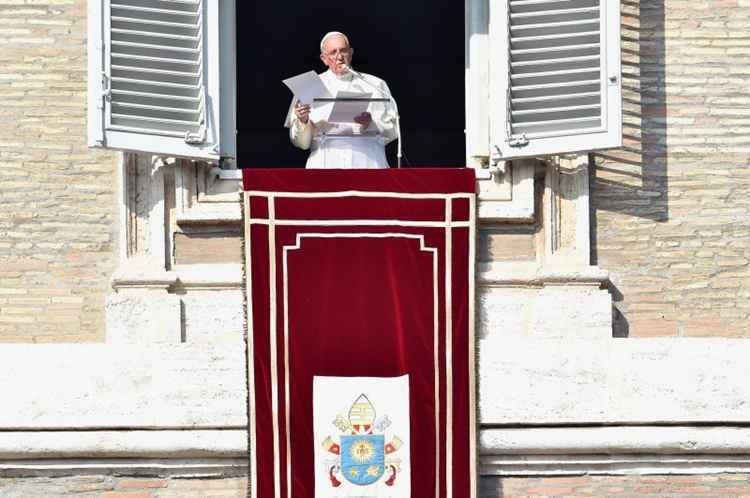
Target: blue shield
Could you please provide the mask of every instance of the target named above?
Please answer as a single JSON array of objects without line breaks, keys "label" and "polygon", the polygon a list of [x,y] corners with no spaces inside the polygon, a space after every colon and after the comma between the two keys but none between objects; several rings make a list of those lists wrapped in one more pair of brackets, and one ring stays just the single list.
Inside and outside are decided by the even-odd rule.
[{"label": "blue shield", "polygon": [[364,486],[372,484],[382,477],[384,470],[384,435],[358,435],[354,436],[341,436],[341,464],[344,477],[353,484]]}]

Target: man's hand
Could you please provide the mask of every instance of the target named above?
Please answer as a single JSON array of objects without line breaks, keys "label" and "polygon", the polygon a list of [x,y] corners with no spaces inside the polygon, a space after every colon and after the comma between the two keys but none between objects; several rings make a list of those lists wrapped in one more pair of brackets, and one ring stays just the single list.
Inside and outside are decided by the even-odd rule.
[{"label": "man's hand", "polygon": [[298,101],[295,105],[294,111],[297,118],[305,125],[309,120],[310,109],[310,105],[303,105]]},{"label": "man's hand", "polygon": [[363,112],[363,113],[355,117],[354,120],[357,124],[359,124],[364,128],[362,129],[367,129],[372,122],[372,117],[370,113],[368,112]]}]

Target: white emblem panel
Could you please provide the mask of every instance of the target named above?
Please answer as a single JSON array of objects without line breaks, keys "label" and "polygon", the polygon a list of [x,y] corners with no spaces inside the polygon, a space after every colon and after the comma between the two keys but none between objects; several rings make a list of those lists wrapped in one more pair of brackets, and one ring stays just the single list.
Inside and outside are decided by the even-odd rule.
[{"label": "white emblem panel", "polygon": [[409,390],[409,375],[398,377],[333,377],[315,376],[313,382],[313,413],[315,469],[315,498],[411,498]]}]

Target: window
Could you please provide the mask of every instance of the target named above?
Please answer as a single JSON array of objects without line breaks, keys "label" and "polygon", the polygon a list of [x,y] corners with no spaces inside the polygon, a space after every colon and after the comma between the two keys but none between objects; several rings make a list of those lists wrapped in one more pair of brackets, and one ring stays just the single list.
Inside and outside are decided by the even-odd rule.
[{"label": "window", "polygon": [[235,6],[233,0],[94,0],[89,3],[89,145],[111,148],[207,159],[235,156],[234,113],[235,59],[234,38],[234,20]]},{"label": "window", "polygon": [[[620,0],[468,0],[467,5],[466,140],[468,159],[486,160],[492,157],[505,160],[618,147],[622,144],[620,62]],[[236,87],[235,0],[96,0],[89,2],[90,27],[89,48],[89,133],[91,145],[184,157],[210,159],[236,156]],[[435,143],[435,137],[426,132],[425,141]],[[405,141],[416,140],[416,130]],[[409,105],[402,102],[402,113]]]}]

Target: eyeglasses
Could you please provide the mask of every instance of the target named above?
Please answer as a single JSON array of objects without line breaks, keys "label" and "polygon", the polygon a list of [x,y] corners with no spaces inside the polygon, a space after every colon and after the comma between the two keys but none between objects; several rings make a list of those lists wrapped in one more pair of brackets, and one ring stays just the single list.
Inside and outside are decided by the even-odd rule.
[{"label": "eyeglasses", "polygon": [[350,46],[345,48],[337,49],[326,52],[324,54],[329,57],[336,57],[340,54],[345,55],[350,55],[352,50]]}]

